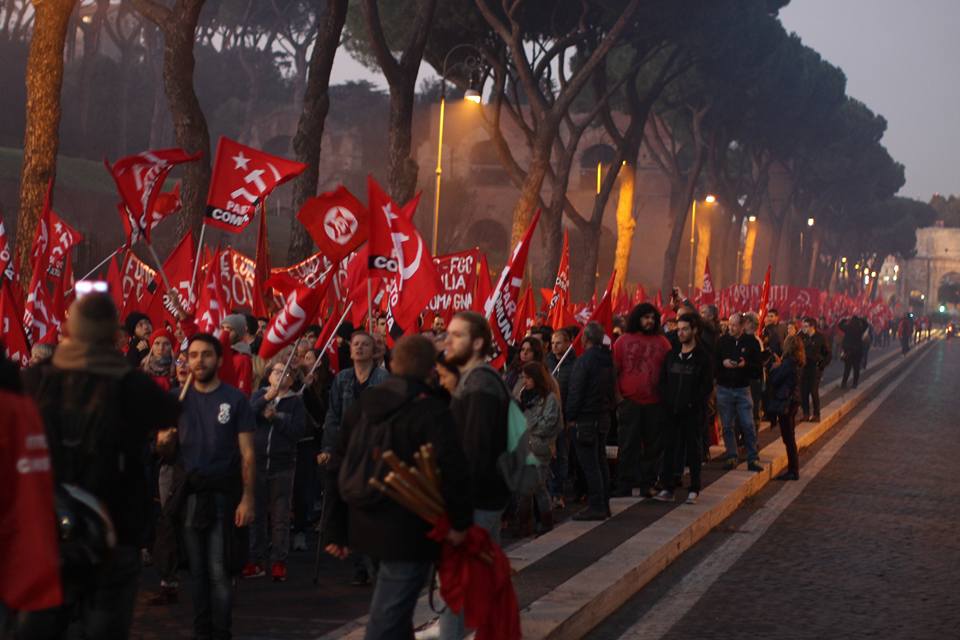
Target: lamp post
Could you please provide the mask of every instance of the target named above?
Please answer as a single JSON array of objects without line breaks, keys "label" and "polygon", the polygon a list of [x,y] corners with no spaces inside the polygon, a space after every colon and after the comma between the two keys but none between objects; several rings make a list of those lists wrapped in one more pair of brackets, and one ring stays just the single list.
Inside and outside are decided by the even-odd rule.
[{"label": "lamp post", "polygon": [[[442,174],[442,156],[443,134],[445,117],[447,65],[451,55],[456,51],[462,49],[470,49],[479,55],[479,50],[472,45],[464,43],[455,46],[445,55],[441,69],[441,89],[437,154],[437,162],[435,170],[435,187],[432,250],[432,255],[437,256],[440,196]],[[464,93],[464,99],[475,104],[480,104],[482,99],[480,93],[471,87]],[[479,65],[479,58],[471,56],[459,63],[466,67],[471,74]]]},{"label": "lamp post", "polygon": [[[690,246],[689,279],[688,296],[691,300],[694,295],[694,289],[695,277],[694,273],[695,265],[696,223],[697,201],[695,197],[692,203],[691,223]],[[704,198],[705,204],[712,204],[716,202],[716,196],[709,194]]]}]

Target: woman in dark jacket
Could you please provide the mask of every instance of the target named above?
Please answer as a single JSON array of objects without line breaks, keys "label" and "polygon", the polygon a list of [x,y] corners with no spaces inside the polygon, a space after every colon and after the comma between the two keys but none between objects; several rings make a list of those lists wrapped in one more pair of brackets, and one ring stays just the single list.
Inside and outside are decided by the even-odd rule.
[{"label": "woman in dark jacket", "polygon": [[767,380],[770,388],[769,412],[773,424],[780,424],[781,437],[787,452],[788,462],[787,470],[777,476],[777,480],[799,480],[798,451],[795,436],[796,413],[800,403],[800,375],[805,363],[805,353],[803,342],[795,336],[789,336],[783,344],[783,357],[775,357]]}]

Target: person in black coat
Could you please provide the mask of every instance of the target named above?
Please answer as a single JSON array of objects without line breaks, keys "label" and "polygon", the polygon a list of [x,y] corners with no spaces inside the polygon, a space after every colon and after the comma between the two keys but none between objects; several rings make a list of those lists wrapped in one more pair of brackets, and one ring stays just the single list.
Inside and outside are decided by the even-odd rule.
[{"label": "person in black coat", "polygon": [[366,631],[367,638],[413,637],[412,618],[417,599],[429,576],[432,563],[439,558],[439,544],[426,537],[432,526],[414,513],[385,497],[366,507],[345,503],[339,492],[339,469],[359,421],[366,420],[371,424],[389,422],[391,448],[399,459],[411,466],[415,465],[414,455],[423,444],[433,444],[440,478],[440,489],[451,526],[448,542],[460,545],[472,521],[472,509],[466,457],[457,439],[452,416],[447,406],[425,382],[432,376],[436,351],[432,342],[422,336],[407,336],[398,341],[394,350],[392,363],[394,374],[381,385],[367,389],[346,412],[330,468],[330,509],[325,509],[321,543],[331,555],[343,559],[353,550],[381,561]]},{"label": "person in black coat", "polygon": [[782,438],[787,454],[788,460],[787,470],[776,478],[780,480],[799,480],[798,451],[795,436],[796,415],[800,402],[800,381],[805,362],[805,351],[803,341],[795,336],[789,336],[783,344],[783,357],[775,356],[770,371],[768,382],[771,389],[769,411],[773,424],[779,424]]},{"label": "person in black coat", "polygon": [[844,368],[841,384],[841,389],[846,389],[851,370],[853,374],[852,389],[858,386],[864,347],[864,334],[866,330],[865,323],[855,315],[847,319],[840,322],[839,327],[843,334],[841,345]]},{"label": "person in black coat", "polygon": [[678,344],[666,357],[661,378],[661,396],[668,414],[669,429],[664,471],[662,475],[663,488],[654,498],[659,501],[671,502],[685,463],[690,467],[690,485],[686,503],[694,505],[701,489],[701,472],[702,454],[701,450],[702,428],[708,401],[713,389],[713,364],[709,355],[698,343],[696,338],[699,316],[692,314],[684,314],[678,318],[677,338]]}]

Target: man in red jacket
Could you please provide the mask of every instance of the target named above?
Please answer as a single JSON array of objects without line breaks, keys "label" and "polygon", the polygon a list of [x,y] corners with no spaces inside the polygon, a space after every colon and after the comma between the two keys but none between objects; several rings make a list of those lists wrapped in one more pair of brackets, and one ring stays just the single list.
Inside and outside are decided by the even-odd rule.
[{"label": "man in red jacket", "polygon": [[[252,386],[253,371],[252,360],[252,354],[249,343],[245,339],[247,335],[247,326],[246,319],[243,314],[235,313],[224,317],[221,327],[229,338],[229,344],[224,344],[225,349],[224,358],[230,357],[230,366],[223,367],[220,374],[223,381],[235,387],[249,397],[253,391]],[[225,338],[222,343],[228,342]]]}]

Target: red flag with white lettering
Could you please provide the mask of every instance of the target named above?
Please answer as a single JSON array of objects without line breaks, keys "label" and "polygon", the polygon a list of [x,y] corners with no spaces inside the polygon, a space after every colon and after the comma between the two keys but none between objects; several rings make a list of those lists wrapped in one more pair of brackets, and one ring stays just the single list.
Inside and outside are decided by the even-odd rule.
[{"label": "red flag with white lettering", "polygon": [[191,155],[179,148],[151,150],[119,159],[112,165],[105,159],[104,164],[116,183],[122,202],[118,207],[127,235],[127,242],[131,246],[140,239],[150,243],[150,231],[165,217],[179,210],[178,190],[164,196],[163,201],[158,203],[161,196],[161,190],[169,173],[176,165],[196,160],[202,157],[202,151]]},{"label": "red flag with white lettering", "polygon": [[120,317],[124,318],[132,312],[137,311],[146,313],[156,288],[156,283],[157,272],[142,261],[132,252],[128,252],[121,273],[121,286],[124,305]]},{"label": "red flag with white lettering", "polygon": [[227,316],[226,305],[218,281],[215,265],[220,261],[220,253],[219,248],[214,254],[204,271],[205,275],[202,287],[198,293],[198,298],[195,316],[198,329],[202,332],[214,334],[220,329],[223,319]]},{"label": "red flag with white lettering", "polygon": [[492,331],[494,352],[491,364],[497,369],[505,364],[509,345],[513,343],[513,323],[519,302],[520,287],[523,281],[523,276],[533,232],[540,218],[540,210],[538,209],[524,235],[515,248],[496,285],[490,298],[486,303],[484,313],[490,323]]},{"label": "red flag with white lettering", "polygon": [[[192,294],[191,287],[194,268],[194,248],[195,244],[192,232],[189,230],[164,263],[163,267],[172,287],[176,290],[178,298],[176,303],[185,313],[191,314],[196,304],[196,300]],[[174,300],[171,299],[169,292],[163,290],[162,280],[156,278],[154,285],[157,290],[151,301],[146,313],[151,319],[155,327],[163,326],[164,320],[174,326],[178,323],[178,318],[175,312]]]},{"label": "red flag with white lettering", "polygon": [[336,190],[323,193],[306,201],[297,215],[297,219],[303,224],[321,252],[333,263],[337,263],[358,248],[368,238],[368,213],[366,209],[356,197],[341,185]]},{"label": "red flag with white lettering", "polygon": [[709,265],[709,259],[706,259],[703,281],[703,286],[700,297],[700,304],[709,305],[715,304],[716,297]]},{"label": "red flag with white lettering", "polygon": [[547,323],[555,329],[560,328],[561,317],[564,305],[569,301],[569,288],[570,284],[569,273],[569,241],[567,232],[565,229],[561,257],[559,265],[549,309]]},{"label": "red flag with white lettering", "polygon": [[259,352],[259,356],[265,360],[269,360],[302,334],[307,325],[313,321],[319,311],[320,306],[330,282],[330,278],[326,278],[316,287],[300,287],[290,294],[285,301],[284,305],[274,317],[264,332],[263,338]]},{"label": "red flag with white lettering", "polygon": [[[612,344],[613,322],[612,290],[616,274],[615,270],[611,275],[606,289],[601,299],[585,324],[592,322],[596,322],[603,326],[605,333],[605,344]],[[573,347],[578,356],[584,351],[582,341],[583,332],[581,330],[574,341]]]},{"label": "red flag with white lettering", "polygon": [[6,278],[12,280],[15,274],[13,273],[14,267],[13,255],[10,248],[7,238],[2,217],[0,215],[0,279]]},{"label": "red flag with white lettering", "polygon": [[297,176],[306,168],[305,164],[278,157],[238,143],[222,136],[218,143],[217,152],[208,194],[205,223],[227,231],[237,233],[245,229],[252,220],[256,206],[276,187]]},{"label": "red flag with white lettering", "polygon": [[2,340],[5,350],[6,356],[21,367],[26,367],[30,359],[30,348],[28,339],[24,329],[21,302],[13,291],[9,280],[3,279],[0,283],[0,320],[2,331]]}]

